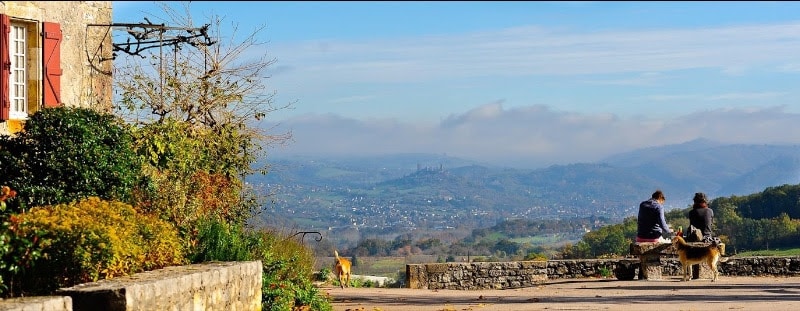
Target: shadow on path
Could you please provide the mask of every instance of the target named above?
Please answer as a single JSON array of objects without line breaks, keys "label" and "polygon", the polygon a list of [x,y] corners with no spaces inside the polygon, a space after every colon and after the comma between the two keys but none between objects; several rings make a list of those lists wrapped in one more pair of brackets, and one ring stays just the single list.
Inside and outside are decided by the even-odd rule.
[{"label": "shadow on path", "polygon": [[[564,307],[572,305],[622,305],[642,307],[652,303],[671,305],[703,306],[711,309],[715,306],[722,308],[720,304],[734,304],[753,310],[754,305],[768,306],[783,303],[800,305],[800,278],[756,278],[738,277],[722,279],[717,282],[706,280],[697,280],[689,282],[682,282],[677,279],[658,281],[620,281],[607,279],[567,280],[552,281],[542,286],[527,288],[500,290],[478,290],[472,291],[372,288],[352,288],[328,290],[332,297],[335,310],[354,310],[352,309],[336,309],[337,305],[347,305],[372,306],[380,308],[396,307],[390,310],[428,310],[434,306],[450,305],[465,306],[480,306],[485,310],[519,310],[520,305],[554,304]],[[484,306],[494,306],[495,309],[488,309]],[[779,307],[768,310],[785,310]]]}]

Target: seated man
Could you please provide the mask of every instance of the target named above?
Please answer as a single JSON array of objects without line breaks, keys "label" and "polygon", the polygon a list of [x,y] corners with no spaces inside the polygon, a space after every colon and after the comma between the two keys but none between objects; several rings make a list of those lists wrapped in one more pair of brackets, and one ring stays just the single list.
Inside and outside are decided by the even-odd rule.
[{"label": "seated man", "polygon": [[636,242],[648,242],[671,243],[670,239],[666,239],[662,236],[673,234],[666,222],[664,210],[662,205],[665,201],[665,196],[661,190],[657,190],[652,194],[651,198],[640,203],[637,222],[637,231]]}]

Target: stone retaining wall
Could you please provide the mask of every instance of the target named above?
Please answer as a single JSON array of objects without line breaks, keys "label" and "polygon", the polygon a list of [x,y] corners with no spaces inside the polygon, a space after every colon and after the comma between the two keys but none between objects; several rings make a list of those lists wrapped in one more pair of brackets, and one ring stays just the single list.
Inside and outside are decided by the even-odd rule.
[{"label": "stone retaining wall", "polygon": [[521,261],[519,262],[489,262],[455,263],[413,264],[407,265],[406,273],[408,288],[425,289],[463,289],[467,290],[488,289],[502,289],[528,287],[539,285],[545,283],[547,279],[547,261]]},{"label": "stone retaining wall", "polygon": [[244,311],[261,310],[262,265],[259,260],[249,262],[216,262],[172,267],[135,274],[131,276],[98,281],[58,290],[55,296],[20,298],[0,300],[0,311],[12,310],[39,311],[65,311],[104,310],[110,311],[157,310],[219,310]]},{"label": "stone retaining wall", "polygon": [[632,259],[577,259],[573,260],[551,260],[547,261],[547,279],[568,279],[592,277],[598,277],[613,276],[615,272],[620,268],[631,267],[635,269],[638,267],[638,260]]},{"label": "stone retaining wall", "polygon": [[[506,262],[447,263],[425,264],[408,264],[406,271],[406,280],[409,288],[422,289],[453,289],[462,290],[485,289],[504,289],[535,286],[545,284],[548,279],[568,279],[594,277],[606,277],[613,278],[617,275],[628,273],[638,274],[638,258],[624,258],[622,259],[587,259],[536,261]],[[725,262],[719,262],[719,276],[791,277],[800,275],[800,256],[761,256],[757,257],[728,257]],[[665,276],[682,276],[681,265],[677,258],[662,258],[662,271]]]}]

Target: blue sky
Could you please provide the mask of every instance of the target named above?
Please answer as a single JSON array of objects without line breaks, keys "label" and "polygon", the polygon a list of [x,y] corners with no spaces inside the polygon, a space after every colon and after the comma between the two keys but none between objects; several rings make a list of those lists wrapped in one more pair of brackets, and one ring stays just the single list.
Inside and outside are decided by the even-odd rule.
[{"label": "blue sky", "polygon": [[[272,151],[275,156],[298,154],[376,154],[418,152],[443,153],[498,165],[531,168],[579,162],[593,162],[613,154],[646,147],[680,143],[699,138],[734,143],[800,144],[800,2],[495,2],[271,2],[227,2],[203,1],[190,3],[197,24],[207,15],[218,15],[239,26],[240,32],[266,26],[259,39],[270,42],[262,50],[250,52],[272,56],[275,60],[268,83],[278,104],[292,102],[292,108],[271,114],[266,122],[278,124],[276,130],[292,131],[293,141]],[[155,2],[114,2],[114,22],[141,22],[146,14],[160,14]]]}]

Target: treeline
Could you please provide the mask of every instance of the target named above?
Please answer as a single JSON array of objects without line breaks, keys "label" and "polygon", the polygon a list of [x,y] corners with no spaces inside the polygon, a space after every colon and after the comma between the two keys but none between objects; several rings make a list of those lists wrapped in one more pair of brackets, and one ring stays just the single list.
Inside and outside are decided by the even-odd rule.
[{"label": "treeline", "polygon": [[440,261],[454,261],[458,258],[470,256],[474,259],[481,260],[516,260],[559,257],[559,247],[569,241],[577,241],[588,231],[602,228],[612,222],[608,218],[591,216],[591,217],[560,220],[532,220],[518,219],[501,222],[492,227],[473,229],[467,236],[460,239],[447,239],[435,237],[428,234],[406,234],[400,235],[391,240],[387,240],[379,238],[366,238],[359,241],[356,246],[344,251],[348,256],[391,256],[434,255],[438,256]]},{"label": "treeline", "polygon": [[787,185],[766,188],[763,192],[744,196],[734,196],[726,198],[719,198],[712,201],[710,206],[715,212],[715,233],[721,236],[730,246],[726,245],[727,249],[736,250],[752,250],[778,248],[800,247],[800,185]]},{"label": "treeline", "polygon": [[[761,192],[745,196],[717,197],[710,202],[709,206],[714,212],[714,234],[726,244],[726,252],[733,254],[740,251],[800,247],[800,185],[786,185],[770,187]],[[561,252],[563,258],[583,258],[610,257],[627,253],[636,233],[636,217],[628,217],[622,223],[604,227],[599,230],[587,233],[582,240],[574,245],[566,245]],[[688,228],[688,213],[692,207],[673,210],[666,214],[667,221],[675,228],[679,227]]]}]

